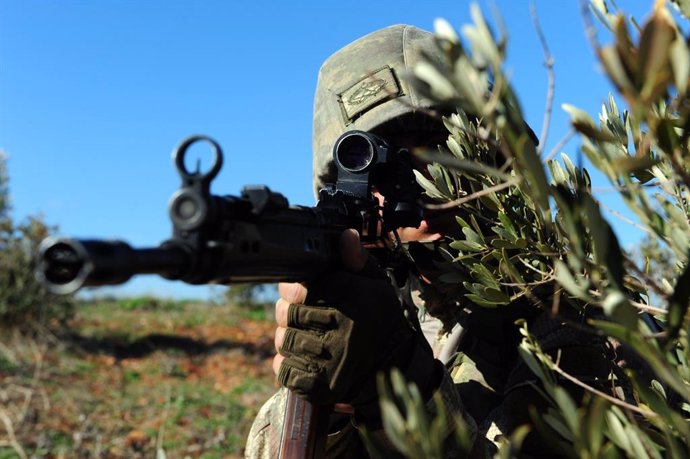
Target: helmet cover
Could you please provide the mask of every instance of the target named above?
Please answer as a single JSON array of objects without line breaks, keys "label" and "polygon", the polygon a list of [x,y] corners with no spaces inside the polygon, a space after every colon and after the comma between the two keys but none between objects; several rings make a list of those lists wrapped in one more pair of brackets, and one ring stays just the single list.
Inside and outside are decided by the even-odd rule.
[{"label": "helmet cover", "polygon": [[326,183],[335,181],[335,167],[333,161],[333,146],[340,135],[349,130],[363,130],[387,137],[385,133],[399,133],[404,130],[428,131],[444,129],[440,121],[427,115],[425,109],[434,108],[434,104],[419,93],[406,77],[420,60],[429,60],[438,65],[443,65],[445,58],[432,33],[407,25],[395,25],[371,33],[351,43],[329,57],[323,64],[319,72],[314,101],[313,146],[313,174],[315,193]]}]

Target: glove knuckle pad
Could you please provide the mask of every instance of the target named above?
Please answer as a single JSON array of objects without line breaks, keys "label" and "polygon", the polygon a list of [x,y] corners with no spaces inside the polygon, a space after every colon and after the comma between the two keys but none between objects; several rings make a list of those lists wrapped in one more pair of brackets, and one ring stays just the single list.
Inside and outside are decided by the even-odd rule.
[{"label": "glove knuckle pad", "polygon": [[288,311],[288,318],[287,323],[288,327],[312,329],[325,330],[330,329],[337,325],[335,315],[333,310],[329,308],[318,308],[294,304],[290,304]]},{"label": "glove knuckle pad", "polygon": [[318,337],[313,335],[312,333],[300,331],[292,328],[288,328],[285,333],[285,337],[281,349],[284,353],[307,354],[312,355],[317,357],[323,354],[324,350],[324,344]]},{"label": "glove knuckle pad", "polygon": [[327,384],[323,379],[318,367],[313,364],[305,364],[293,359],[286,359],[281,365],[278,376],[278,380],[281,384],[297,394],[313,401],[325,403],[332,403]]},{"label": "glove knuckle pad", "polygon": [[294,366],[286,360],[281,365],[278,376],[278,379],[281,384],[289,389],[301,394],[305,394],[311,392],[315,385],[315,375]]}]

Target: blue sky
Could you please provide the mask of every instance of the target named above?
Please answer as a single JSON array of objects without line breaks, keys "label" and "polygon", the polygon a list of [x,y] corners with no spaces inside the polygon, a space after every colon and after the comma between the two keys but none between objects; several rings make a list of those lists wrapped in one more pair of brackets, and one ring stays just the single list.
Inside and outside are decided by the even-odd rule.
[{"label": "blue sky", "polygon": [[[312,205],[310,148],[312,99],[319,65],[333,52],[365,33],[400,22],[432,30],[434,18],[445,17],[457,29],[469,22],[469,1],[351,0],[347,2],[307,1],[296,2],[260,1],[73,1],[0,0],[0,148],[9,154],[10,183],[15,219],[40,212],[48,223],[60,226],[60,234],[78,237],[121,238],[137,246],[157,245],[171,234],[166,202],[180,182],[169,157],[173,147],[187,135],[202,133],[213,137],[224,147],[225,164],[212,189],[216,194],[237,194],[243,184],[265,184],[285,194],[292,204]],[[588,47],[578,0],[535,0],[537,14],[555,61],[556,93],[552,125],[546,148],[555,145],[568,129],[568,120],[559,105],[567,101],[596,115],[610,88]],[[547,77],[542,50],[531,20],[528,0],[500,0],[478,3],[488,17],[497,5],[509,36],[507,67],[528,119],[538,134],[541,130],[546,96]],[[211,289],[141,277],[114,291],[120,293],[207,297]],[[640,19],[650,11],[652,2],[617,2]],[[637,237],[630,226],[616,225],[625,246]],[[577,142],[563,148],[575,159]]]}]

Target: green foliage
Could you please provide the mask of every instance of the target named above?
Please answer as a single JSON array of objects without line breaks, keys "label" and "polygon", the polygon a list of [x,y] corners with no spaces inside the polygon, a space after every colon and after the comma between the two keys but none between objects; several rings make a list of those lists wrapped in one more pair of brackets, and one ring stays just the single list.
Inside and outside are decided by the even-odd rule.
[{"label": "green foliage", "polygon": [[185,302],[181,301],[150,296],[146,295],[146,296],[126,298],[121,298],[117,300],[115,306],[128,311],[145,310],[176,311],[180,311],[184,308]]},{"label": "green foliage", "polygon": [[[656,2],[652,15],[641,24],[627,18],[604,0],[591,1],[591,11],[611,31],[611,45],[596,45],[599,61],[619,93],[608,97],[596,119],[573,105],[564,105],[587,158],[607,178],[649,236],[637,255],[625,252],[592,191],[589,172],[576,167],[565,153],[557,160],[543,160],[524,119],[518,99],[502,69],[508,41],[495,38],[477,6],[471,6],[473,24],[462,27],[462,38],[442,19],[436,23],[437,42],[447,55],[446,65],[423,64],[414,71],[417,87],[432,99],[457,106],[459,114],[444,119],[450,135],[443,151],[421,153],[430,164],[430,178],[417,177],[426,194],[441,206],[457,208],[460,231],[440,279],[456,290],[461,306],[508,308],[527,303],[557,315],[586,308],[600,318],[579,326],[608,337],[613,346],[628,349],[642,364],[626,369],[632,385],[630,394],[607,395],[565,373],[525,327],[520,353],[526,364],[541,379],[544,395],[552,407],[544,417],[534,416],[534,425],[571,457],[597,458],[620,457],[686,457],[690,447],[690,349],[688,344],[690,289],[690,99],[690,38],[682,35],[689,9],[686,1],[673,2],[684,17],[673,16],[663,2]],[[413,392],[384,391],[384,425],[393,443],[414,457],[440,457],[438,439],[428,433],[438,419],[425,419]],[[518,429],[499,447],[499,457],[517,456],[524,433]],[[584,388],[588,395],[579,406],[558,383],[563,378]],[[649,313],[665,324],[660,333]],[[622,373],[610,375],[611,384],[619,384]],[[390,408],[401,404],[407,408],[396,411]]]},{"label": "green foliage", "polygon": [[236,284],[228,287],[225,293],[224,302],[236,309],[248,318],[254,320],[266,320],[270,315],[269,311],[273,305],[265,300],[265,296],[273,286],[266,284]]},{"label": "green foliage", "polygon": [[263,303],[262,296],[268,292],[271,286],[267,284],[237,284],[229,287],[225,295],[226,300],[229,304],[243,308],[249,308],[261,306]]},{"label": "green foliage", "polygon": [[[465,421],[460,417],[447,416],[442,400],[437,397],[433,401],[437,415],[431,419],[416,385],[406,383],[401,373],[395,368],[388,379],[379,374],[378,385],[381,396],[381,408],[384,428],[388,439],[405,457],[415,459],[431,459],[447,457],[445,450],[452,444],[453,451],[467,455],[472,447],[471,437]],[[365,431],[364,434],[370,446],[370,450],[374,458],[385,458],[390,450],[387,444],[382,444],[380,438],[370,432]]]},{"label": "green foliage", "polygon": [[[672,250],[658,238],[647,236],[642,240],[638,246],[634,247],[631,254],[637,265],[641,267],[645,276],[653,280],[655,286],[660,287],[663,293],[670,294],[672,287],[669,283],[675,279],[678,267],[676,263],[676,258]],[[654,299],[650,303],[655,304]],[[657,302],[662,300],[657,298]]]},{"label": "green foliage", "polygon": [[0,151],[0,325],[23,325],[39,323],[46,324],[52,319],[64,320],[72,314],[73,302],[71,297],[50,295],[36,280],[34,274],[36,263],[34,256],[41,241],[54,230],[45,225],[39,217],[33,216],[18,224],[14,223],[11,217],[9,182],[6,164],[7,157]]}]

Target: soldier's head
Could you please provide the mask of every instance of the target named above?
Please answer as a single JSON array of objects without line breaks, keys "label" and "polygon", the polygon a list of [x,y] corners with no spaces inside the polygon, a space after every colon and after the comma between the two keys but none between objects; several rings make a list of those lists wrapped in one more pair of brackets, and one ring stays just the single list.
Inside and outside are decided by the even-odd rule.
[{"label": "soldier's head", "polygon": [[[446,60],[432,33],[407,25],[395,25],[371,33],[346,46],[328,58],[320,68],[314,103],[313,146],[313,181],[316,194],[327,183],[335,183],[337,171],[333,159],[333,148],[336,141],[345,131],[360,130],[376,134],[398,148],[434,148],[447,140],[449,134],[439,116],[456,109],[453,107],[441,107],[424,97],[407,76],[423,58],[442,67]],[[418,227],[397,228],[398,239],[409,244],[409,252],[418,268],[422,279],[428,284],[438,252],[435,246],[459,228],[452,211],[435,212],[425,210],[422,222]],[[443,311],[455,311],[455,302],[440,294],[424,299],[437,316],[444,316]],[[422,170],[426,167],[419,163],[418,168]],[[431,291],[428,286],[425,290],[429,295]]]},{"label": "soldier's head", "polygon": [[445,141],[448,134],[438,116],[429,116],[429,109],[439,108],[426,99],[408,82],[407,75],[422,58],[442,63],[443,58],[432,33],[407,25],[395,25],[371,33],[342,48],[327,59],[322,66],[319,73],[314,103],[313,146],[313,168],[315,193],[326,183],[335,181],[335,167],[333,161],[333,145],[340,135],[349,130],[361,130],[377,134],[401,147],[424,146],[434,146]]}]

